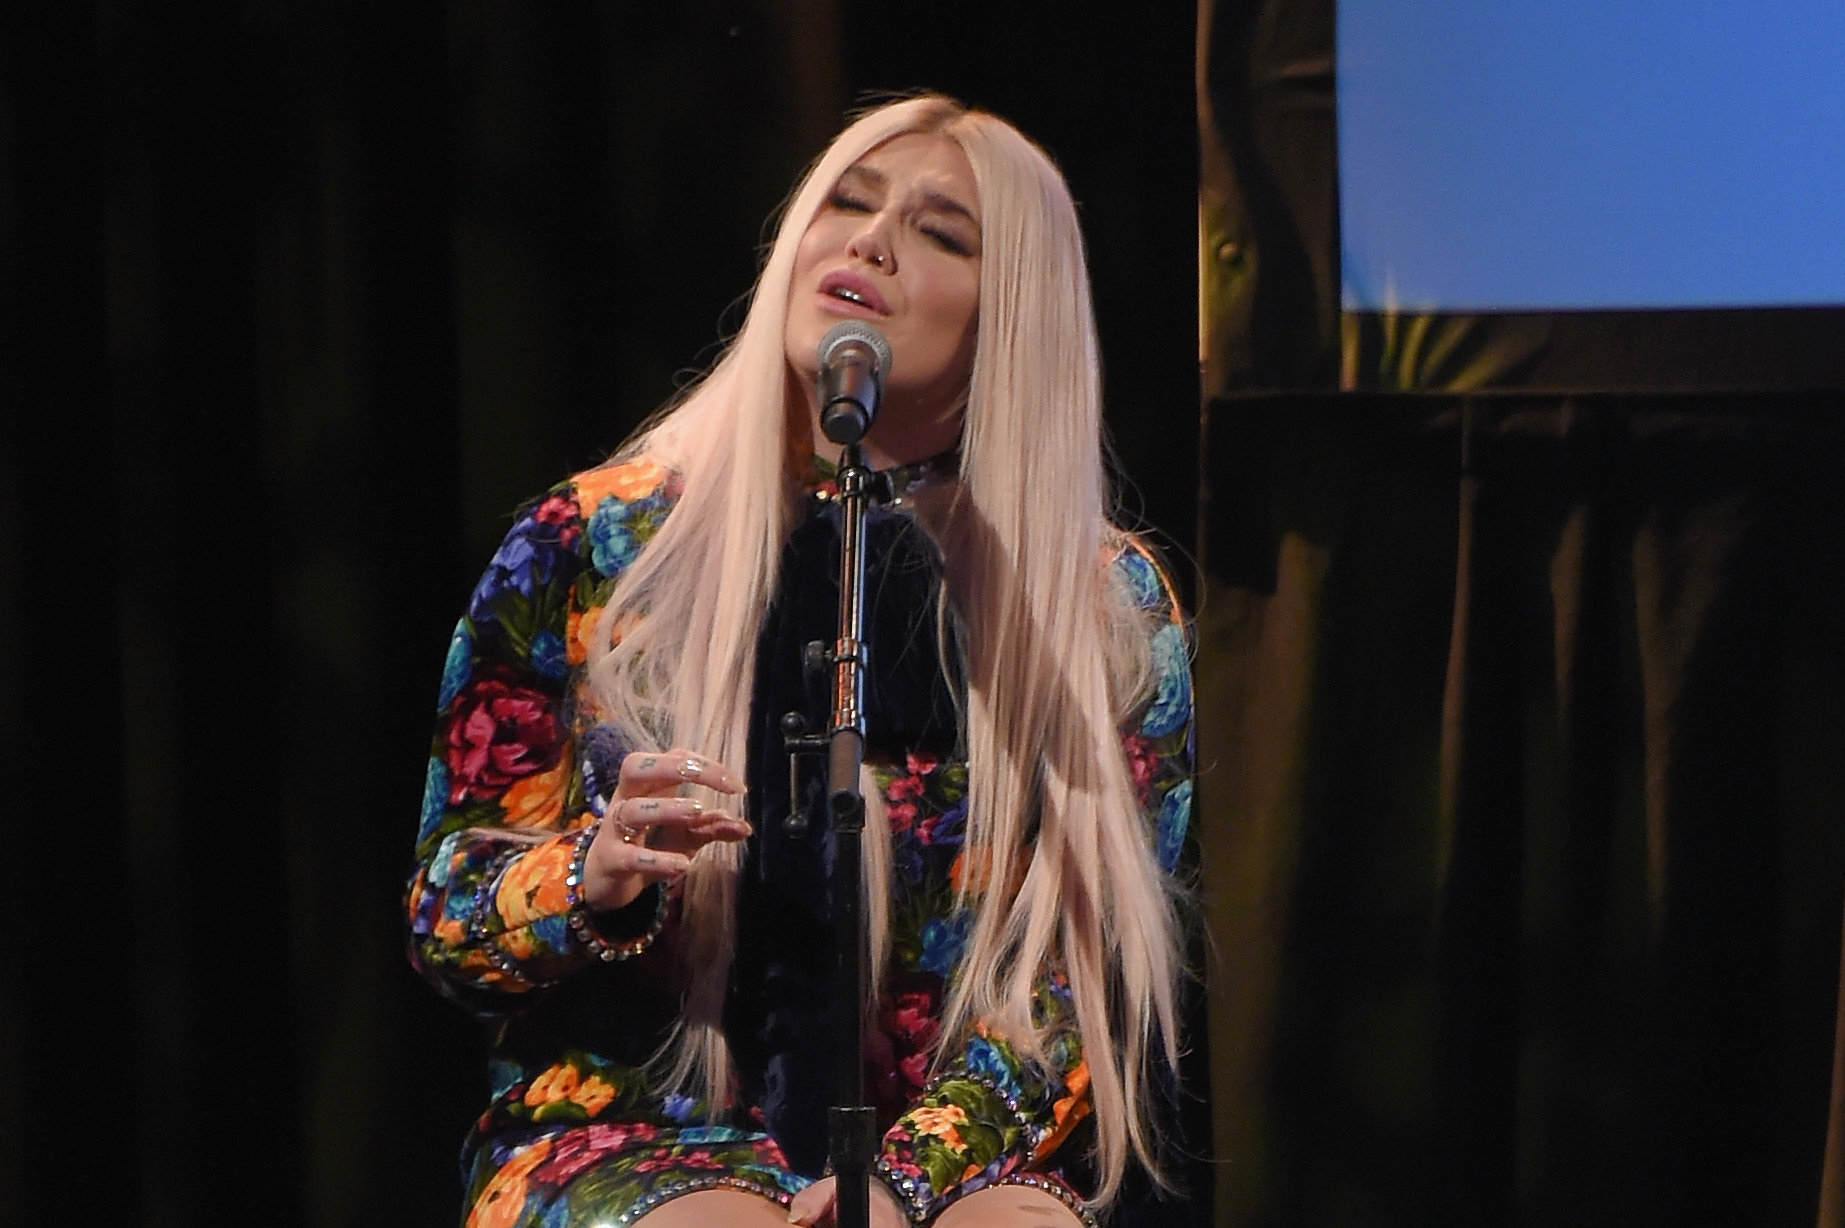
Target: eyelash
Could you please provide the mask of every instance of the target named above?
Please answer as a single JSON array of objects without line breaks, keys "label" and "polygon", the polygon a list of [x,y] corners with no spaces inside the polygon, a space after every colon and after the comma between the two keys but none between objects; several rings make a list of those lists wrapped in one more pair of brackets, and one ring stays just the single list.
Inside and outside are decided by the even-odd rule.
[{"label": "eyelash", "polygon": [[969,249],[956,237],[945,231],[924,227],[923,232],[943,248],[951,253],[964,256],[969,254]]},{"label": "eyelash", "polygon": [[[964,256],[970,254],[970,249],[959,238],[944,230],[932,227],[922,227],[922,232],[943,249],[955,254]],[[828,200],[829,207],[845,212],[868,213],[873,211],[873,206],[867,201],[843,192],[835,192]]]}]

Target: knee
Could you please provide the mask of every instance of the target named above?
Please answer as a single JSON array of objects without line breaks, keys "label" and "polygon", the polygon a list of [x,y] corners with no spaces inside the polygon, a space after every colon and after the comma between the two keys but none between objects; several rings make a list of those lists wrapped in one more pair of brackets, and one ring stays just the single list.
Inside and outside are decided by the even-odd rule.
[{"label": "knee", "polygon": [[1021,1185],[999,1185],[983,1189],[956,1201],[934,1221],[935,1228],[1084,1228],[1082,1219],[1059,1199],[1043,1190]]}]

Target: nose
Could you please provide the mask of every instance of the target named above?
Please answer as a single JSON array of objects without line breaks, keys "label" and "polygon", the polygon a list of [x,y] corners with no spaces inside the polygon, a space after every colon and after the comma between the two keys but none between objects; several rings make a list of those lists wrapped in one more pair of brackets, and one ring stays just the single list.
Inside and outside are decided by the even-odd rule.
[{"label": "nose", "polygon": [[870,264],[881,272],[890,273],[895,271],[894,250],[890,242],[889,225],[885,214],[881,211],[867,216],[864,223],[851,238],[847,246],[847,253]]}]

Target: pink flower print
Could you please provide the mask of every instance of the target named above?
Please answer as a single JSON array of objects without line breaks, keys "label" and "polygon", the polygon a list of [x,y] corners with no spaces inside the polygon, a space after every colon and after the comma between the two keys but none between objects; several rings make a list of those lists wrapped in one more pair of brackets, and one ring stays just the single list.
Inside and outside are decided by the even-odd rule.
[{"label": "pink flower print", "polygon": [[917,809],[915,803],[906,801],[887,806],[887,816],[894,832],[908,832],[915,820]]},{"label": "pink flower print", "polygon": [[886,797],[894,802],[913,800],[921,796],[924,790],[924,782],[920,776],[911,775],[894,778],[886,790]]},{"label": "pink flower print", "polygon": [[1150,739],[1137,734],[1124,738],[1124,747],[1138,799],[1144,805],[1147,801],[1158,755],[1152,750]]}]

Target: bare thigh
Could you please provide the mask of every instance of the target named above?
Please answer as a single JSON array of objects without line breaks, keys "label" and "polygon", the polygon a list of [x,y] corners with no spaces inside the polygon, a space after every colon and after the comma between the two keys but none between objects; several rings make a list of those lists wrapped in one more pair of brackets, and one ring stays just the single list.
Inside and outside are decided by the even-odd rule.
[{"label": "bare thigh", "polygon": [[934,1220],[934,1228],[1082,1228],[1082,1220],[1058,1199],[1042,1190],[1020,1185],[999,1185],[980,1190],[957,1201]]},{"label": "bare thigh", "polygon": [[734,1189],[712,1189],[698,1191],[672,1199],[647,1212],[636,1221],[637,1228],[767,1228],[787,1228],[787,1210],[771,1199]]}]

